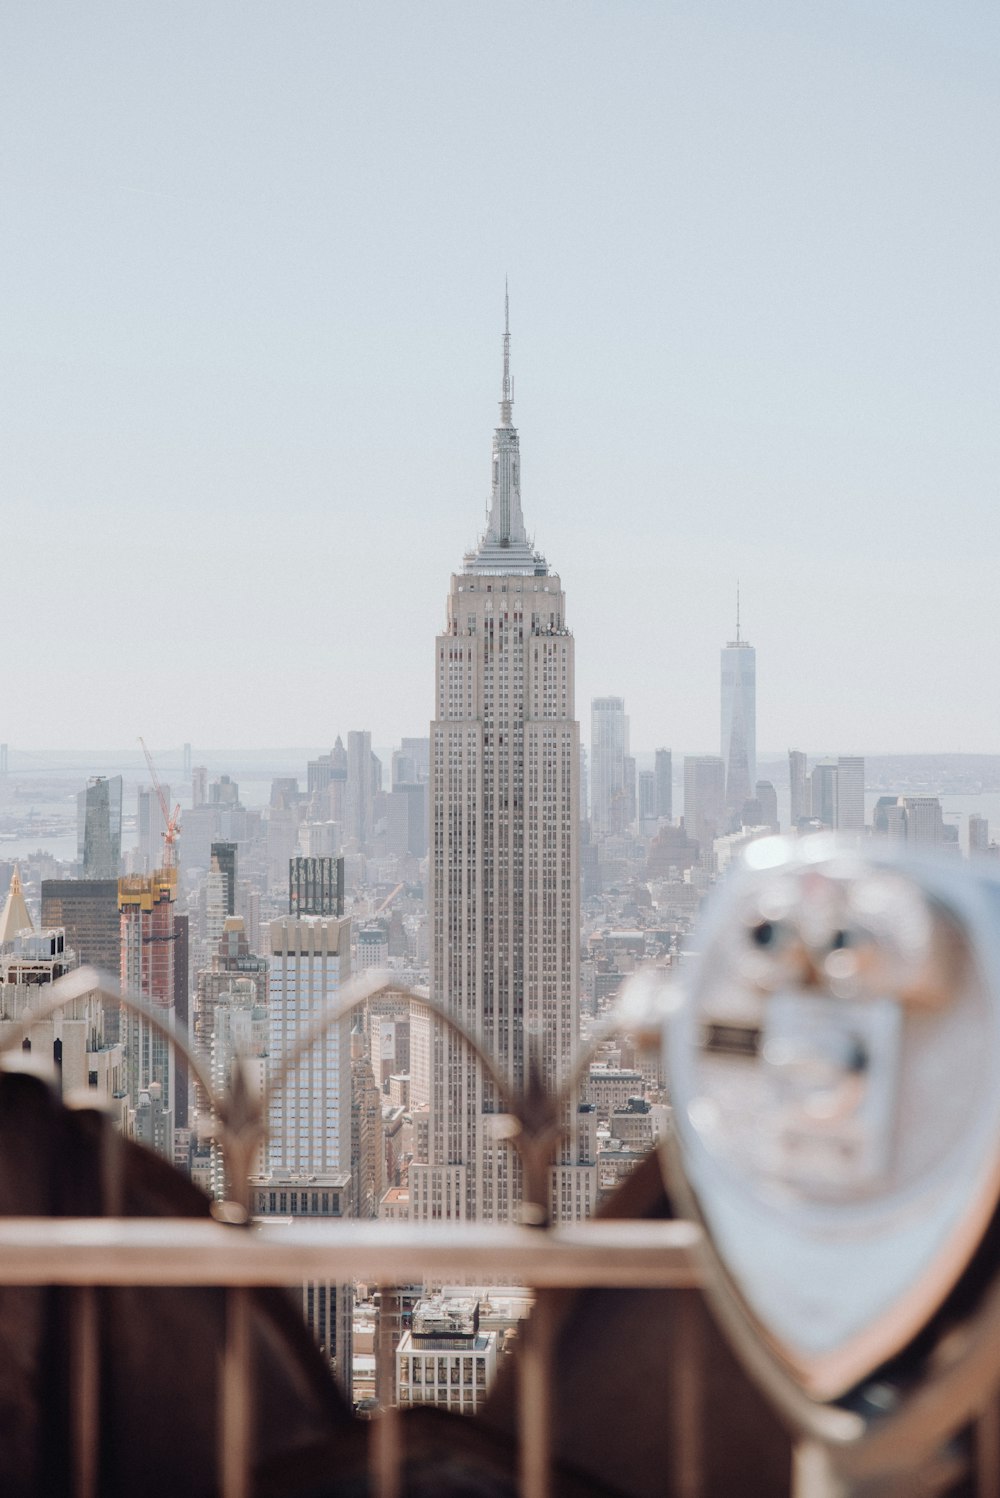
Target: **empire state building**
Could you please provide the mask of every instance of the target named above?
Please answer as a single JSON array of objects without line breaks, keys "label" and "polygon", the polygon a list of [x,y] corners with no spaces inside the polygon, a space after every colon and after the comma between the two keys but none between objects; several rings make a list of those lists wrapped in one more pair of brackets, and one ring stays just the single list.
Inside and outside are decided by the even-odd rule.
[{"label": "empire state building", "polygon": [[[435,716],[431,725],[429,906],[431,996],[478,1038],[505,1079],[517,1091],[525,1084],[530,1036],[548,1086],[554,1087],[568,1072],[578,1034],[579,938],[579,727],[574,714],[574,640],[567,626],[563,587],[527,534],[521,508],[519,439],[513,423],[508,302],[505,322],[500,420],[493,435],[490,509],[485,533],[451,580],[446,627],[435,646]],[[411,1063],[416,1091],[427,1095],[426,1136],[410,1169],[410,1208],[413,1218],[512,1219],[521,1197],[520,1164],[494,1127],[501,1105],[476,1060],[442,1026],[428,1022],[421,1041],[415,1025]],[[550,1173],[550,1211],[562,1221],[590,1215],[597,1192],[590,1119],[573,1109],[560,1162]]]}]

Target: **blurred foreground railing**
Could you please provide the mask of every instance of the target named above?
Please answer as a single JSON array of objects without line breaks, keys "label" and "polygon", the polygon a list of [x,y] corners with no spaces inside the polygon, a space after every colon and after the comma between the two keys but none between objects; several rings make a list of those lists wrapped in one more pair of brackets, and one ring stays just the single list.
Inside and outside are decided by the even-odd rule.
[{"label": "blurred foreground railing", "polygon": [[[0,1286],[71,1286],[75,1299],[71,1406],[74,1498],[97,1498],[98,1334],[92,1289],[107,1286],[210,1286],[227,1288],[226,1333],[219,1390],[219,1492],[223,1498],[248,1498],[252,1491],[250,1447],[253,1376],[248,1357],[248,1292],[252,1287],[289,1285],[313,1278],[391,1286],[399,1283],[514,1282],[540,1291],[563,1288],[692,1288],[702,1284],[696,1257],[699,1229],[687,1222],[596,1221],[539,1232],[531,1227],[466,1223],[304,1222],[239,1226],[187,1219],[61,1218],[0,1218]],[[543,1296],[529,1319],[519,1356],[518,1485],[523,1498],[546,1498],[551,1491],[549,1401],[553,1376],[553,1330]],[[399,1412],[389,1408],[371,1421],[371,1490],[376,1498],[401,1498],[403,1483]],[[676,1489],[697,1498],[697,1484]]]},{"label": "blurred foreground railing", "polygon": [[506,1281],[538,1288],[692,1288],[702,1283],[692,1253],[700,1231],[688,1222],[594,1222],[539,1233],[531,1228],[463,1223],[420,1225],[375,1222],[315,1222],[241,1228],[184,1219],[6,1219],[0,1220],[0,1285],[64,1285],[255,1286],[284,1285],[311,1278],[389,1283]]}]

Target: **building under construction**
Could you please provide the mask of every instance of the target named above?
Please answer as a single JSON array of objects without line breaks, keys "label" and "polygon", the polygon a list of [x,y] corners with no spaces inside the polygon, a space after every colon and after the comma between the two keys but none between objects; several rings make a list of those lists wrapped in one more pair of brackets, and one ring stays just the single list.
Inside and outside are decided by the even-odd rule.
[{"label": "building under construction", "polygon": [[[123,989],[152,1008],[170,1031],[175,1027],[175,969],[178,932],[174,917],[177,883],[177,867],[164,867],[148,875],[127,876],[117,881],[121,936],[121,978]],[[145,1140],[167,1156],[172,1156],[176,1089],[173,1055],[166,1036],[158,1032],[145,1017],[122,1006],[119,1032],[126,1046],[126,1070],[132,1130],[140,1137],[152,1132]]]}]

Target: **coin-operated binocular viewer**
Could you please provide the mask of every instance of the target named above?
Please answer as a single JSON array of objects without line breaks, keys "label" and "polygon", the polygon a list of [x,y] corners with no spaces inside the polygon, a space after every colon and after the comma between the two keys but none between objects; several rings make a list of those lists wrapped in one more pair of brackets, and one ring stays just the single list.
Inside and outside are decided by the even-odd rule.
[{"label": "coin-operated binocular viewer", "polygon": [[795,1490],[808,1498],[963,1493],[1000,1496],[1000,881],[967,866],[861,853],[822,836],[791,842],[773,838],[750,846],[742,866],[718,889],[702,930],[701,957],[691,963],[665,1026],[675,1130],[663,1149],[664,1172],[678,1208],[703,1226],[708,1299],[737,1352],[799,1436]]}]

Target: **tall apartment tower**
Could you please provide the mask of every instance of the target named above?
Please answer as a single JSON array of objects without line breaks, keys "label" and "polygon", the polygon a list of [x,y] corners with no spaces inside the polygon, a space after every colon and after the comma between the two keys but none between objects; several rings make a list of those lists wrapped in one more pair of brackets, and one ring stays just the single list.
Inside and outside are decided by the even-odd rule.
[{"label": "tall apartment tower", "polygon": [[971,857],[980,854],[989,852],[989,823],[987,818],[977,813],[970,813],[968,820],[968,850]]},{"label": "tall apartment tower", "polygon": [[737,590],[736,638],[721,650],[721,756],[725,765],[726,787],[725,791],[726,809],[738,817],[745,800],[751,799],[756,781],[756,662],[755,649],[741,637],[739,595]]},{"label": "tall apartment tower", "polygon": [[[177,868],[162,868],[147,876],[130,876],[118,880],[121,946],[120,973],[123,987],[133,996],[143,1000],[171,1030],[176,1020],[175,950],[179,932],[173,915],[177,888]],[[163,1143],[165,1153],[172,1156],[175,1101],[175,1068],[173,1052],[166,1038],[141,1015],[121,1007],[120,1037],[125,1046],[126,1078],[130,1107],[138,1113],[145,1095],[147,1107],[151,1088],[159,1087],[158,1100],[165,1116]]]},{"label": "tall apartment tower", "polygon": [[672,753],[670,749],[660,748],[655,751],[654,770],[656,781],[657,811],[659,818],[668,822],[672,821],[673,814],[672,791]]},{"label": "tall apartment tower", "polygon": [[[164,824],[160,802],[155,789],[151,787],[139,786],[137,793],[137,846],[139,865],[136,872],[151,873],[162,863]],[[170,805],[171,791],[169,785],[162,785],[161,789],[166,803]]]},{"label": "tall apartment tower", "polygon": [[[431,727],[429,892],[431,994],[480,1041],[512,1088],[526,1083],[529,1035],[535,1039],[547,1085],[566,1076],[578,1034],[579,946],[579,726],[574,717],[574,640],[567,626],[562,585],[527,535],[521,511],[519,437],[512,423],[509,316],[505,328],[500,420],[492,442],[492,490],[487,529],[451,582],[446,625],[435,646],[436,711]],[[522,1193],[518,1161],[492,1127],[502,1104],[476,1061],[451,1035],[431,1023],[427,1155],[410,1166],[411,1216],[503,1221],[515,1217]],[[561,1160],[550,1174],[550,1208],[563,1220],[589,1215],[596,1197],[596,1173],[574,1107]]]},{"label": "tall apartment tower", "polygon": [[837,794],[836,825],[838,830],[853,832],[863,832],[865,825],[864,781],[864,756],[839,756],[837,763]]},{"label": "tall apartment tower", "polygon": [[702,861],[707,866],[711,863],[714,840],[723,829],[725,806],[726,769],[722,759],[715,756],[687,756],[684,760],[684,821],[687,834],[699,843]]},{"label": "tall apartment tower", "polygon": [[237,879],[238,848],[236,842],[220,841],[211,843],[211,857],[215,860],[218,870],[226,877],[226,915],[230,917],[235,916],[235,907]]},{"label": "tall apartment tower", "polygon": [[624,699],[617,697],[600,697],[592,700],[591,713],[591,831],[595,840],[622,834],[627,824],[628,806],[628,790],[626,782],[626,762],[629,757],[629,734]]},{"label": "tall apartment tower", "polygon": [[[61,927],[65,929],[67,943],[76,953],[81,965],[92,965],[115,977],[120,976],[121,926],[118,901],[118,879],[82,880],[43,880],[41,887],[41,918],[43,927]],[[110,1045],[119,1039],[120,1005],[116,999],[107,997],[104,1001],[104,1036]]]},{"label": "tall apartment tower", "polygon": [[810,776],[810,798],[812,818],[819,821],[829,828],[834,830],[838,825],[838,767],[836,762],[831,760],[822,760],[815,765]]},{"label": "tall apartment tower", "polygon": [[381,785],[381,763],[372,752],[370,731],[348,733],[345,814],[347,839],[355,839],[363,848],[371,842],[374,823],[374,798]]},{"label": "tall apartment tower", "polygon": [[[268,1167],[271,1175],[324,1176],[350,1170],[351,1116],[351,1069],[350,1020],[345,1017],[332,1023],[293,1069],[282,1092],[272,1098],[268,1118]],[[350,976],[350,918],[314,916],[288,917],[270,922],[269,1057],[273,1077],[321,1014],[336,1005],[340,990]]]},{"label": "tall apartment tower", "polygon": [[85,789],[78,793],[78,856],[83,879],[117,878],[120,871],[122,814],[122,776],[116,776],[110,779],[98,776],[91,779]]},{"label": "tall apartment tower", "polygon": [[811,814],[810,786],[807,770],[807,757],[804,751],[789,750],[790,821],[792,832],[798,831],[799,821],[808,818]]}]

